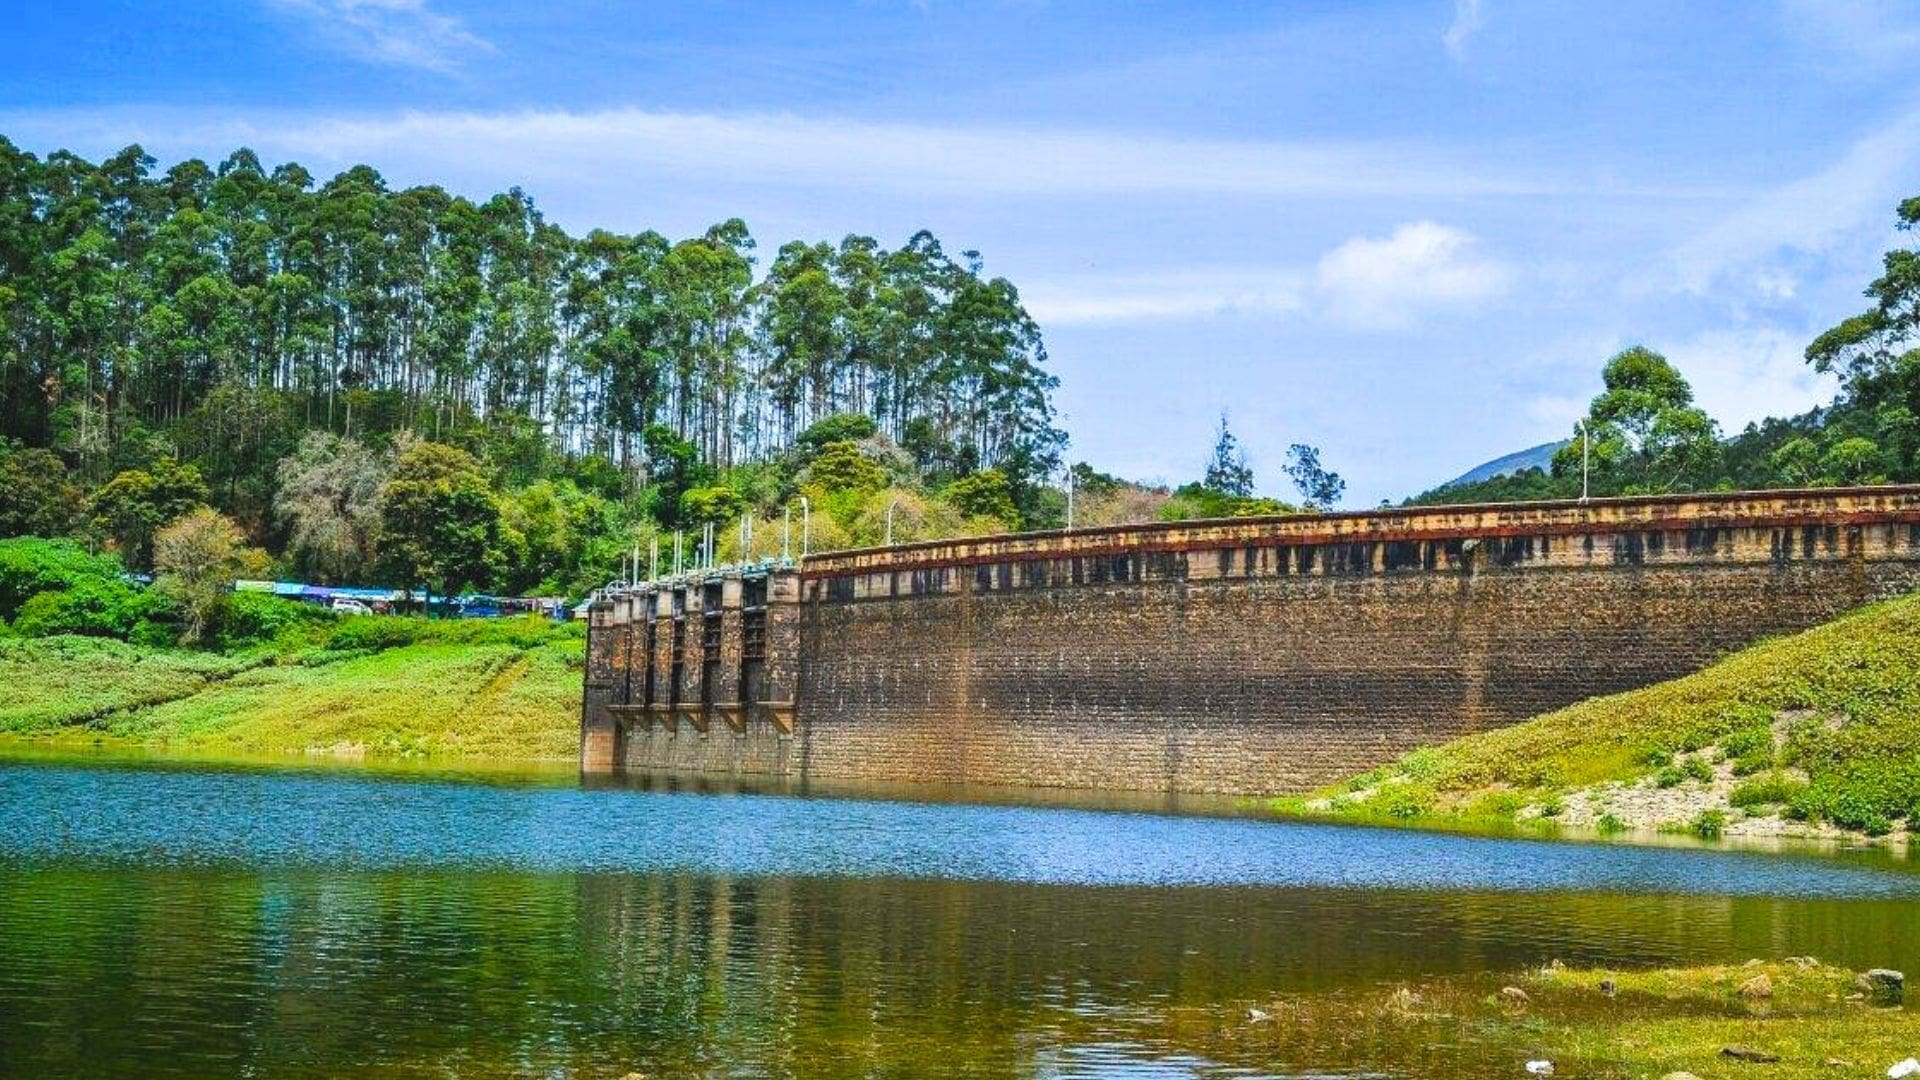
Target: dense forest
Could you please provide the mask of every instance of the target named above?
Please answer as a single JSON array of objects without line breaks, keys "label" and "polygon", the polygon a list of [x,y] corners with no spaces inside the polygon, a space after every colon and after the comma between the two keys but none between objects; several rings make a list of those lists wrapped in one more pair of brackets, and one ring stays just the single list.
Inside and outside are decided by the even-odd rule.
[{"label": "dense forest", "polygon": [[[1869,308],[1817,337],[1806,349],[1806,360],[1817,371],[1838,375],[1841,387],[1833,403],[1791,418],[1766,418],[1727,438],[1695,402],[1686,377],[1659,353],[1637,345],[1614,356],[1603,368],[1603,388],[1546,471],[1537,468],[1473,483],[1445,485],[1413,497],[1409,503],[1429,504],[1571,498],[1581,495],[1583,477],[1592,496],[1700,490],[1736,490],[1920,481],[1920,251],[1908,246],[1885,253],[1881,275],[1865,288]],[[1897,209],[1897,228],[1910,233],[1920,224],[1920,196],[1904,200]]]},{"label": "dense forest", "polygon": [[1061,499],[1042,490],[1062,451],[1040,333],[1009,281],[985,275],[976,252],[951,256],[925,231],[890,249],[867,237],[784,245],[760,268],[747,226],[732,219],[685,240],[595,231],[576,237],[549,223],[518,189],[478,203],[432,186],[395,190],[364,165],[322,182],[293,163],[270,168],[244,149],[213,166],[191,159],[163,171],[137,146],[95,164],[64,151],[39,159],[0,138],[0,478],[0,535],[81,533],[116,549],[136,569],[150,564],[154,532],[194,507],[210,503],[292,572],[330,580],[575,593],[615,572],[620,554],[653,529],[697,529],[754,511],[773,517],[811,481],[831,505],[820,524],[823,543],[873,540],[867,497],[897,487],[915,503],[897,512],[901,531],[1032,526],[1056,520]]}]

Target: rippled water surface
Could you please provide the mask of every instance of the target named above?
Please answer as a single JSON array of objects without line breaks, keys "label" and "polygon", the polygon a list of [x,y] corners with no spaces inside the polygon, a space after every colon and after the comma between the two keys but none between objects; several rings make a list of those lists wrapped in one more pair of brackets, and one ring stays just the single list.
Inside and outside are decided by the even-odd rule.
[{"label": "rippled water surface", "polygon": [[1886,857],[1825,858],[1479,839],[1210,817],[900,801],[665,793],[502,782],[447,782],[358,774],[0,763],[0,1076],[304,1076],[945,1075],[1358,1075],[1366,1061],[1222,1062],[1141,1040],[1127,1017],[1170,1006],[1238,1001],[1438,974],[1510,971],[1547,960],[1634,966],[1810,952],[1844,964],[1920,967],[1920,876]]}]

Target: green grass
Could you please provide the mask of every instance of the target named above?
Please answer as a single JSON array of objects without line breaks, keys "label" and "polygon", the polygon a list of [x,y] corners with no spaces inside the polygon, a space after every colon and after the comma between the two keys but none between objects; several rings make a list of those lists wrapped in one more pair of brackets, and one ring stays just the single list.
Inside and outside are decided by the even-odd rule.
[{"label": "green grass", "polygon": [[423,624],[423,628],[380,629],[371,649],[365,634],[303,650],[261,651],[239,657],[138,647],[111,641],[68,637],[0,641],[0,733],[52,741],[95,740],[212,754],[317,754],[522,759],[571,757],[576,753],[583,650],[577,631],[510,624]]},{"label": "green grass", "polygon": [[1920,594],[1877,604],[1800,634],[1756,644],[1691,675],[1639,690],[1590,700],[1514,725],[1421,750],[1329,790],[1276,802],[1282,811],[1337,818],[1445,824],[1512,822],[1521,810],[1612,781],[1674,786],[1711,775],[1699,752],[1727,759],[1737,775],[1777,777],[1744,793],[1750,806],[1778,797],[1790,802],[1787,814],[1875,835],[1920,812]]},{"label": "green grass", "polygon": [[[1362,1059],[1373,1069],[1396,1075],[1523,1076],[1522,1061],[1541,1058],[1554,1062],[1556,1075],[1617,1080],[1659,1077],[1682,1070],[1704,1078],[1755,1075],[1782,1080],[1884,1075],[1888,1066],[1914,1053],[1920,1018],[1906,1009],[1876,1007],[1856,993],[1854,972],[1801,957],[1797,961],[1631,971],[1551,969],[1509,973],[1504,978],[1456,977],[1327,993],[1309,993],[1216,1006],[1174,1007],[1142,1020],[1134,1038],[1230,1063],[1282,1071],[1329,1060]],[[1734,1045],[1778,1056],[1772,1064],[1749,1064],[1728,1059],[1721,1051]],[[1769,986],[1764,994],[1741,991],[1763,974]],[[1499,992],[1509,986],[1522,992],[1520,997]]]}]

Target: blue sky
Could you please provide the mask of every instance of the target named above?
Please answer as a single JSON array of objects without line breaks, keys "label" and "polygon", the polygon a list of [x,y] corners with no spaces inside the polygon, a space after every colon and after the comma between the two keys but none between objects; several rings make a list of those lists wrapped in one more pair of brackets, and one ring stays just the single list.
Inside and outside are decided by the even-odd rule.
[{"label": "blue sky", "polygon": [[768,253],[783,240],[868,233],[895,244],[922,226],[1016,282],[1045,331],[1073,457],[1125,475],[1178,482],[1198,475],[1220,410],[1229,409],[1265,491],[1286,494],[1279,466],[1290,442],[1313,442],[1350,481],[1349,506],[1399,498],[1500,454],[1566,434],[1614,350],[1641,341],[1673,357],[1723,427],[1806,408],[1832,396],[1799,358],[1810,337],[1860,308],[1900,198],[1920,193],[1920,8],[1894,0],[1744,0],[1722,3],[1411,0],[1371,3],[886,2],[465,3],[458,0],[209,0],[193,4],[72,1],[9,14],[0,84],[0,131],[28,149],[101,155],[136,140],[164,162],[248,147],[326,173],[365,160],[396,184],[436,183],[477,195],[520,184],[562,225],[689,234],[730,215],[746,219]]}]

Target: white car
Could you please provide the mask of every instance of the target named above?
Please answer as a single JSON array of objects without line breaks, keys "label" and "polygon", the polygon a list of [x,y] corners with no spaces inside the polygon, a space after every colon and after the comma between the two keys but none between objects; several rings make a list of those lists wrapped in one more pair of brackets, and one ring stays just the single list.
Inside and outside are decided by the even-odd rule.
[{"label": "white car", "polygon": [[372,609],[362,602],[357,600],[342,597],[332,599],[331,608],[335,613],[345,615],[368,615],[373,614]]}]

